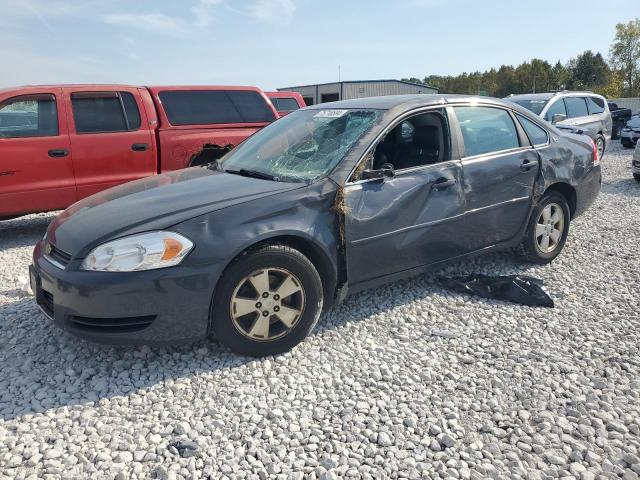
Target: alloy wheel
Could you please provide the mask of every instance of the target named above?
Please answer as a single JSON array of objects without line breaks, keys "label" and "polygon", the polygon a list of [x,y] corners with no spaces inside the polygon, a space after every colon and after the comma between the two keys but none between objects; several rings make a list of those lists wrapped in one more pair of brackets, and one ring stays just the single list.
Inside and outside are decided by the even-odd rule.
[{"label": "alloy wheel", "polygon": [[565,221],[564,217],[564,213],[560,205],[552,202],[545,206],[540,214],[537,222],[535,231],[537,248],[543,253],[549,253],[554,251],[558,246],[563,234]]},{"label": "alloy wheel", "polygon": [[301,282],[293,273],[281,268],[267,268],[255,271],[241,280],[236,287],[231,298],[230,307],[230,314],[235,328],[244,336],[254,341],[272,341],[282,337],[294,328],[303,314],[306,299],[304,289]]},{"label": "alloy wheel", "polygon": [[604,141],[600,136],[596,141],[596,147],[598,155],[598,160],[602,159],[604,153],[605,147]]}]

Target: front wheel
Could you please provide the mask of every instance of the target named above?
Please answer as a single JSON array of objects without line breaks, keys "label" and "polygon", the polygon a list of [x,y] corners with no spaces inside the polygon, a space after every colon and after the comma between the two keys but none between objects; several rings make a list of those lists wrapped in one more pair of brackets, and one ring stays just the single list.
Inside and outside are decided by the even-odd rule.
[{"label": "front wheel", "polygon": [[535,208],[524,236],[517,250],[518,254],[526,260],[538,264],[547,264],[554,260],[559,254],[563,248],[569,231],[570,211],[566,198],[558,192],[552,192],[545,193]]},{"label": "front wheel", "polygon": [[322,310],[323,298],[322,282],[314,265],[299,251],[284,245],[268,245],[243,255],[229,266],[221,278],[215,292],[211,314],[212,329],[219,340],[236,353],[257,357],[282,353],[290,350],[307,336],[317,322]]}]

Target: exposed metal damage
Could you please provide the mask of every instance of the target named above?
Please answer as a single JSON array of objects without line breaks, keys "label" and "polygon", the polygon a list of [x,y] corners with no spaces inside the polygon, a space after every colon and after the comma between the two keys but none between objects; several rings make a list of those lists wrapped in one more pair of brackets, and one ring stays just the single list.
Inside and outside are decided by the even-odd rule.
[{"label": "exposed metal damage", "polygon": [[216,144],[204,144],[201,150],[191,156],[189,162],[189,166],[201,166],[206,165],[214,161],[219,159],[235,147],[233,144],[227,144],[223,146]]}]

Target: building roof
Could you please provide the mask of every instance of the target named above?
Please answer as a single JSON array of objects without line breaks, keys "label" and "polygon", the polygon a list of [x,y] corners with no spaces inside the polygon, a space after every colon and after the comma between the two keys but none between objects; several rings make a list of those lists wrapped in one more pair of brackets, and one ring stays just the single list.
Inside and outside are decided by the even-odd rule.
[{"label": "building roof", "polygon": [[385,83],[392,82],[415,86],[420,87],[433,89],[438,90],[437,88],[426,84],[423,84],[401,80],[393,79],[380,79],[376,80],[353,80],[347,81],[329,82],[317,84],[299,85],[295,86],[278,88],[279,91],[283,89],[290,89],[310,87],[329,85],[351,84],[368,83]]}]

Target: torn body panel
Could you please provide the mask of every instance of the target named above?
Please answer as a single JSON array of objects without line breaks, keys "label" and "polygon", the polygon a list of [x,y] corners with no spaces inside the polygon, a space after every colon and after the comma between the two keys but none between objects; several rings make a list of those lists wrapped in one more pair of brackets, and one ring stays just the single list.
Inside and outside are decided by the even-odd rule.
[{"label": "torn body panel", "polygon": [[180,129],[162,129],[158,131],[160,147],[160,172],[165,172],[193,166],[192,162],[218,155],[218,157],[208,161],[219,158],[260,129],[262,127],[241,127],[232,129]]}]

